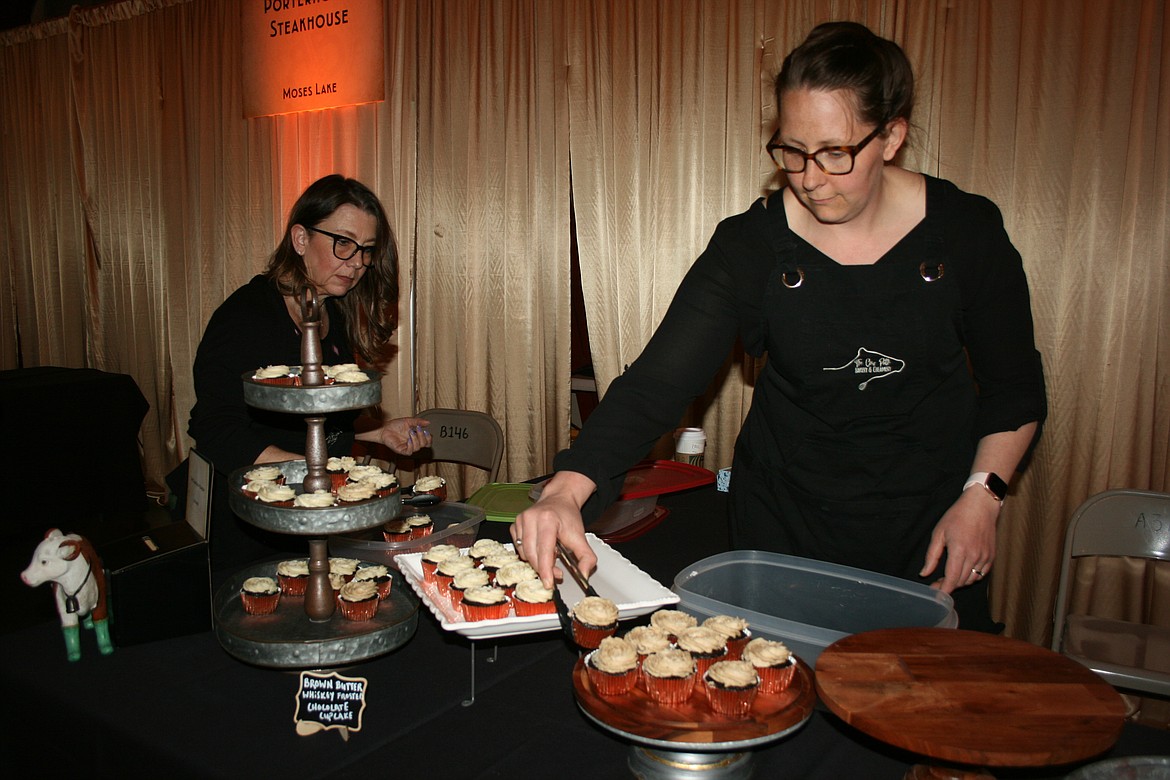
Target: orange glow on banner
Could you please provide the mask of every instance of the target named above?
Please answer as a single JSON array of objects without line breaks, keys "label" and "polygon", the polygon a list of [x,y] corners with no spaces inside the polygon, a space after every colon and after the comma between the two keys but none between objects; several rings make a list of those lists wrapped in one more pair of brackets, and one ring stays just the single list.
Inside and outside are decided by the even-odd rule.
[{"label": "orange glow on banner", "polygon": [[241,23],[243,27],[243,78],[245,118],[378,101],[384,99],[383,0],[241,0]]}]

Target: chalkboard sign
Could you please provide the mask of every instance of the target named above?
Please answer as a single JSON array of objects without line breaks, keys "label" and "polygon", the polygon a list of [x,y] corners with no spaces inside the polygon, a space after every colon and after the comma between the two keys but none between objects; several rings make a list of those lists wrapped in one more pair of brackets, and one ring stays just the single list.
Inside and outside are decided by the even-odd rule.
[{"label": "chalkboard sign", "polygon": [[340,730],[343,737],[347,739],[350,731],[360,731],[362,713],[365,707],[367,679],[345,677],[334,672],[322,673],[305,671],[300,674],[300,685],[296,695],[296,712],[294,717],[297,733],[303,736],[331,729]]}]

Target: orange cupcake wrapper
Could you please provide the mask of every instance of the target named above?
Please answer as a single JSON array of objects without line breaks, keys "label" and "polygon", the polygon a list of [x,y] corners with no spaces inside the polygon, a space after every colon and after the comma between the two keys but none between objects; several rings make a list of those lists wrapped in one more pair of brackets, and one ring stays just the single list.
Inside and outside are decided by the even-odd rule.
[{"label": "orange cupcake wrapper", "polygon": [[658,704],[676,704],[686,701],[691,695],[694,686],[695,674],[682,678],[658,678],[648,674],[643,674],[643,681],[647,692]]},{"label": "orange cupcake wrapper", "polygon": [[605,628],[587,626],[574,618],[571,623],[574,642],[579,646],[586,649],[596,649],[603,639],[615,635],[617,629],[617,625]]},{"label": "orange cupcake wrapper", "polygon": [[760,679],[760,692],[768,694],[775,694],[780,693],[787,689],[794,678],[796,670],[796,665],[791,659],[786,666],[776,667],[755,667]]},{"label": "orange cupcake wrapper", "polygon": [[306,592],[309,576],[297,577],[292,577],[281,575],[276,576],[282,592],[286,596],[296,597],[303,596]]},{"label": "orange cupcake wrapper", "polygon": [[274,613],[277,608],[281,594],[278,592],[271,595],[256,595],[241,593],[241,599],[244,610],[249,614],[254,615],[265,615]]},{"label": "orange cupcake wrapper", "polygon": [[466,620],[473,622],[483,620],[501,619],[507,617],[511,606],[506,602],[496,605],[480,605],[470,604],[464,600],[461,602],[460,607]]},{"label": "orange cupcake wrapper", "polygon": [[617,696],[627,694],[634,686],[637,679],[638,671],[636,667],[623,674],[610,674],[594,668],[589,664],[587,659],[585,665],[590,682],[596,692],[602,696]]},{"label": "orange cupcake wrapper", "polygon": [[739,690],[722,688],[705,681],[704,686],[706,691],[708,702],[713,711],[726,717],[737,719],[747,718],[757,694],[757,687]]},{"label": "orange cupcake wrapper", "polygon": [[520,617],[549,614],[555,613],[556,610],[555,603],[551,601],[543,603],[532,603],[513,598],[512,602],[516,615]]},{"label": "orange cupcake wrapper", "polygon": [[363,601],[353,602],[338,597],[337,603],[340,611],[343,617],[349,620],[360,621],[372,619],[376,614],[380,600],[379,598],[368,599]]}]

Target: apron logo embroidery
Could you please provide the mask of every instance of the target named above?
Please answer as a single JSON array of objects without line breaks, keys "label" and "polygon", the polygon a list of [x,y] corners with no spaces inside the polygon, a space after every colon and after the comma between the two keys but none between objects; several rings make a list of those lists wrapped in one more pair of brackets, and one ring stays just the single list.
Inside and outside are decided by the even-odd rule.
[{"label": "apron logo embroidery", "polygon": [[870,375],[858,385],[858,390],[864,391],[870,382],[902,372],[906,365],[905,361],[863,348],[859,348],[854,358],[844,365],[836,367],[824,367],[822,371],[838,371],[852,368],[855,376]]}]

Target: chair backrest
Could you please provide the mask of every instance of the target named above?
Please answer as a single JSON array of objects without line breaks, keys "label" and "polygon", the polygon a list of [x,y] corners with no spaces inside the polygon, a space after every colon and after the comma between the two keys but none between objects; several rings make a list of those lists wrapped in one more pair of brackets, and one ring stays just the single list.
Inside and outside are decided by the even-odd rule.
[{"label": "chair backrest", "polygon": [[504,440],[502,428],[492,416],[483,412],[443,408],[435,408],[420,412],[418,416],[429,421],[433,446],[416,454],[420,461],[443,461],[463,463],[486,470],[488,483],[496,481],[504,449]]},{"label": "chair backrest", "polygon": [[1101,492],[1087,499],[1074,513],[1066,533],[1055,615],[1052,649],[1059,651],[1063,641],[1064,625],[1067,614],[1073,559],[1085,556],[1127,556],[1170,561],[1170,494],[1151,491],[1124,489]]}]

